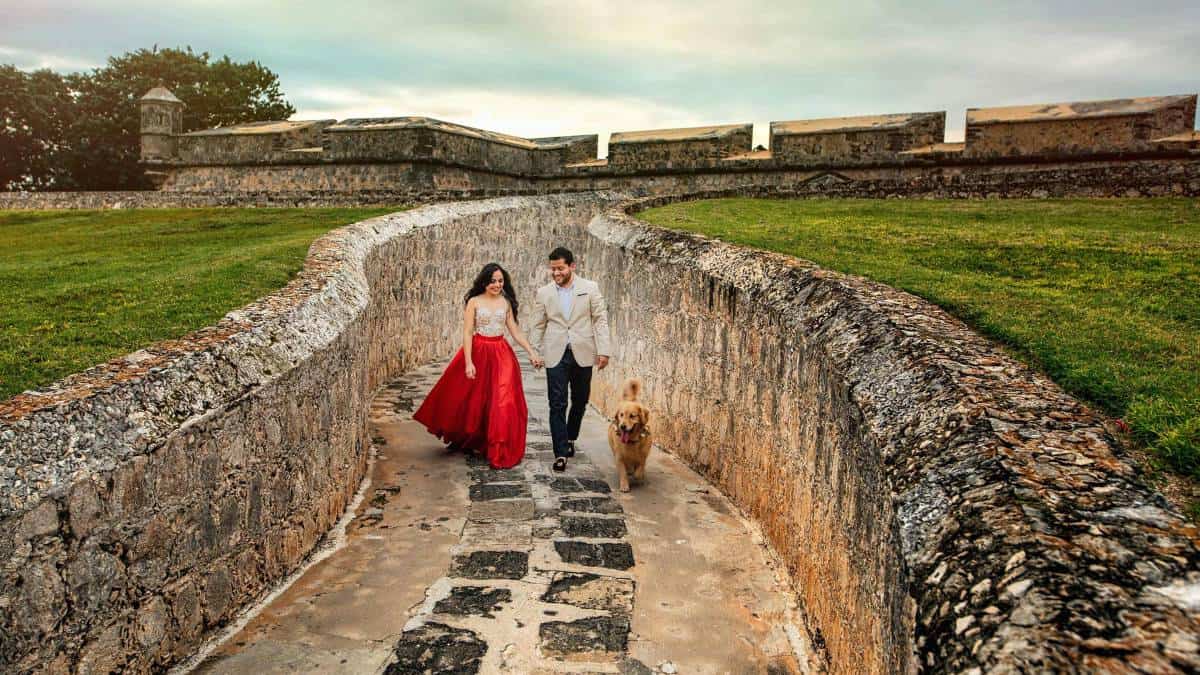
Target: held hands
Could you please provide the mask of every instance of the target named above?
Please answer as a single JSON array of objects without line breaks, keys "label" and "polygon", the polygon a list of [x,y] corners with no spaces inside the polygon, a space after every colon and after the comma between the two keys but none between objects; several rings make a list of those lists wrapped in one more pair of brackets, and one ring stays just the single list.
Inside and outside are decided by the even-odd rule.
[{"label": "held hands", "polygon": [[468,363],[465,365],[466,377],[469,379],[475,379],[477,373],[475,365],[472,363]]},{"label": "held hands", "polygon": [[545,366],[545,362],[543,358],[536,352],[532,352],[530,355],[530,359],[531,363],[535,369],[539,369]]},{"label": "held hands", "polygon": [[599,355],[596,358],[596,366],[599,370],[603,370],[607,366],[609,362],[609,356]]}]

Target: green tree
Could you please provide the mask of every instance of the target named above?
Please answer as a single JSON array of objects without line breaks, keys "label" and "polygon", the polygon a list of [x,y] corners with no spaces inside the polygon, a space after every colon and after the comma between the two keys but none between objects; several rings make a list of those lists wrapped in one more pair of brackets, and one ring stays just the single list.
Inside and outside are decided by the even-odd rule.
[{"label": "green tree", "polygon": [[[139,163],[140,119],[138,99],[154,86],[165,86],[185,103],[183,126],[186,131],[245,122],[286,119],[296,112],[281,93],[277,75],[256,61],[236,62],[226,56],[213,60],[207,52],[197,53],[187,49],[142,49],[109,59],[106,66],[87,72],[59,77],[68,91],[67,100],[54,99],[55,111],[46,115],[62,127],[61,139],[54,154],[40,153],[54,166],[42,168],[37,178],[28,178],[37,167],[31,158],[40,154],[27,148],[28,142],[13,153],[16,176],[25,176],[11,184],[16,187],[95,190],[104,189],[135,189],[148,187]],[[8,152],[0,160],[0,177],[10,175]],[[34,103],[23,101],[16,106],[24,110],[40,110]],[[6,69],[0,76],[0,87],[6,86],[8,76],[19,80]],[[37,72],[25,78],[40,76]]]},{"label": "green tree", "polygon": [[10,65],[0,64],[0,131],[0,190],[52,188],[61,181],[63,172],[61,158],[65,143],[65,132],[73,120],[74,100],[64,77],[49,70],[40,70],[30,73],[23,72]]}]

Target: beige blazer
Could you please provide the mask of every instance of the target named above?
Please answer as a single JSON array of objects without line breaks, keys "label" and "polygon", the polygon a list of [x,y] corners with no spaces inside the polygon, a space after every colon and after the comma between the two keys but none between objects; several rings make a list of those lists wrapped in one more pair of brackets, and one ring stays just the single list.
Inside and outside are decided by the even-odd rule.
[{"label": "beige blazer", "polygon": [[552,282],[537,290],[531,320],[530,342],[543,357],[548,368],[558,365],[569,343],[578,364],[583,367],[593,366],[598,355],[611,356],[611,345],[607,312],[604,299],[597,283],[575,275],[573,285],[574,296],[572,300],[570,316],[564,316],[561,309],[556,283]]}]

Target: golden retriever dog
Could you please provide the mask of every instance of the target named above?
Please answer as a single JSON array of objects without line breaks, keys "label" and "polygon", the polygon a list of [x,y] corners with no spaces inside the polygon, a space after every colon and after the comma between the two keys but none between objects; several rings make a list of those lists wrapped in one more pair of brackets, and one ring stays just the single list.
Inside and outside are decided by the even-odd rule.
[{"label": "golden retriever dog", "polygon": [[629,492],[629,473],[640,483],[644,481],[646,461],[652,446],[652,436],[648,427],[649,410],[638,401],[643,386],[638,378],[629,378],[622,385],[622,400],[618,405],[612,422],[608,430],[608,439],[617,467],[620,491]]}]

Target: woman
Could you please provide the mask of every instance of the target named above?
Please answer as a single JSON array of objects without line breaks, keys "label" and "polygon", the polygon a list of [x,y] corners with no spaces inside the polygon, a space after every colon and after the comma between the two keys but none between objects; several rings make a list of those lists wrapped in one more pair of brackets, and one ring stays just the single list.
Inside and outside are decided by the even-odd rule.
[{"label": "woman", "polygon": [[508,274],[498,263],[484,265],[466,296],[463,318],[463,345],[413,417],[433,434],[454,447],[461,447],[484,453],[492,467],[498,469],[509,468],[520,462],[524,455],[527,419],[527,409],[517,356],[504,337],[505,328],[528,354],[534,367],[542,367],[544,362],[527,341],[518,324],[518,303]]}]

